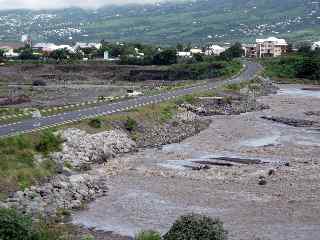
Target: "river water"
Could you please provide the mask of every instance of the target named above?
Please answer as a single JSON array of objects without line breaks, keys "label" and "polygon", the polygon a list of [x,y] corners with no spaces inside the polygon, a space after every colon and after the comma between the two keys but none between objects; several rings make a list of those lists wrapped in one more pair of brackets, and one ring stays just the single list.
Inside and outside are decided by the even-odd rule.
[{"label": "river water", "polygon": [[[272,107],[261,112],[249,113],[236,116],[213,116],[212,123],[208,129],[178,144],[171,144],[158,149],[148,149],[114,159],[106,169],[98,169],[108,176],[109,191],[107,195],[89,204],[87,209],[77,212],[73,216],[73,223],[84,226],[128,236],[133,236],[141,230],[152,229],[165,233],[178,216],[188,213],[198,213],[221,218],[229,232],[230,239],[267,239],[286,240],[291,239],[300,240],[314,240],[320,237],[320,162],[320,130],[312,128],[297,128],[260,119],[264,115],[280,116],[320,121],[319,117],[305,115],[305,111],[319,111],[320,92],[301,90],[303,86],[293,85],[282,86],[278,94],[264,97],[258,100]],[[194,171],[187,167],[193,164],[193,160],[206,160],[218,156],[238,157],[264,160],[268,164],[239,164],[232,167],[220,166],[213,166],[208,170]],[[267,177],[267,186],[258,185],[258,178],[262,175]],[[275,171],[275,175],[267,176],[270,169]],[[288,166],[283,165],[284,161],[291,164]]]}]

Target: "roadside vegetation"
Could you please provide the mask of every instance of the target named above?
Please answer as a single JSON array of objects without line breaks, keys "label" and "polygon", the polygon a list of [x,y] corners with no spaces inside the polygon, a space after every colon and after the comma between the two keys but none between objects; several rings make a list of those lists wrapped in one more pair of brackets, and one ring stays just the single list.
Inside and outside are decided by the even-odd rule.
[{"label": "roadside vegetation", "polygon": [[157,104],[154,104],[138,108],[132,109],[126,112],[110,115],[98,117],[93,119],[85,120],[70,124],[65,125],[60,128],[67,128],[74,127],[79,128],[88,132],[89,133],[97,133],[102,131],[106,131],[110,130],[114,128],[120,127],[129,133],[134,140],[135,136],[136,138],[139,131],[139,127],[142,125],[147,126],[151,126],[163,124],[167,122],[172,119],[178,110],[177,100],[170,101]]},{"label": "roadside vegetation", "polygon": [[0,209],[0,239],[3,240],[72,240],[72,228],[64,223],[64,225],[55,223],[53,222],[49,223],[42,220],[38,221],[33,221],[29,216],[21,214],[16,211],[12,209]]},{"label": "roadside vegetation", "polygon": [[311,50],[310,46],[301,46],[297,53],[290,53],[284,56],[276,58],[272,58],[264,59],[261,61],[265,68],[265,74],[270,77],[282,83],[301,83],[320,84],[320,49],[313,51]]},{"label": "roadside vegetation", "polygon": [[[72,225],[64,224],[58,224],[53,222],[33,221],[28,215],[24,215],[12,209],[0,209],[0,239],[3,240],[80,240],[95,240],[94,236],[90,234],[80,236]],[[224,228],[223,223],[218,219],[213,219],[204,215],[191,214],[179,217],[167,233],[162,236],[159,232],[151,230],[139,232],[134,239],[137,240],[227,240],[227,232]]]},{"label": "roadside vegetation", "polygon": [[221,77],[229,77],[238,73],[242,69],[242,65],[239,61],[233,60],[226,61],[219,58],[213,57],[204,57],[201,61],[194,63],[185,63],[173,65],[168,69],[173,73],[171,78],[179,80],[188,79],[197,80],[214,78]]},{"label": "roadside vegetation", "polygon": [[[5,197],[11,192],[24,189],[34,184],[36,184],[57,173],[57,166],[53,161],[46,159],[46,155],[52,152],[57,151],[60,149],[62,141],[59,136],[55,135],[52,131],[48,130],[42,132],[26,135],[22,135],[1,139],[0,140],[0,153],[1,157],[0,166],[0,199]],[[43,156],[40,158],[36,156]]]}]

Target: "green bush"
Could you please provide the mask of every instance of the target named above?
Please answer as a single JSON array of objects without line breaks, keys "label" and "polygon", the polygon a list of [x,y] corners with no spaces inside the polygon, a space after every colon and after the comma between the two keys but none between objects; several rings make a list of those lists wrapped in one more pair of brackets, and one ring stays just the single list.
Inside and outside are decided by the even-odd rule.
[{"label": "green bush", "polygon": [[21,215],[14,210],[10,209],[0,209],[0,239],[3,240],[36,240],[38,239],[35,232],[34,231],[32,225],[32,221],[30,217]]},{"label": "green bush", "polygon": [[148,230],[150,231],[142,231],[135,236],[135,240],[161,240],[161,236],[159,232]]},{"label": "green bush", "polygon": [[94,118],[96,119],[91,119],[88,124],[89,124],[90,127],[95,128],[101,128],[102,126],[102,121],[98,118]]},{"label": "green bush", "polygon": [[[305,54],[292,54],[287,56],[283,56],[278,58],[265,59],[261,61],[265,67],[265,72],[268,76],[273,77],[288,79],[292,79],[296,78],[312,80],[319,80],[320,76],[320,57],[315,54],[303,55]],[[310,81],[311,84],[314,81]]]},{"label": "green bush", "polygon": [[40,139],[38,143],[37,143],[35,147],[38,152],[44,153],[46,154],[51,152],[58,151],[60,150],[62,141],[59,135],[55,135],[52,131],[48,130],[44,131],[40,134]]},{"label": "green bush", "polygon": [[0,154],[1,158],[0,165],[0,192],[5,195],[11,192],[25,189],[25,188],[37,183],[43,179],[56,173],[57,168],[55,162],[52,160],[45,160],[41,162],[37,162],[34,158],[34,155],[37,153],[35,147],[40,146],[41,140],[43,143],[43,137],[32,135],[34,136],[26,135],[17,136],[1,139],[0,142]]},{"label": "green bush", "polygon": [[161,109],[160,114],[160,120],[163,122],[165,122],[171,119],[172,119],[173,115],[173,111],[172,106],[168,105],[169,106],[165,106]]},{"label": "green bush", "polygon": [[136,129],[138,125],[136,121],[133,119],[129,117],[128,117],[125,123],[125,129],[129,131],[130,132],[131,132]]},{"label": "green bush", "polygon": [[33,222],[30,216],[27,216],[19,213],[13,209],[0,209],[0,240],[66,240],[71,239],[70,236],[73,230],[64,225],[59,224],[47,223],[41,220],[36,222]]},{"label": "green bush", "polygon": [[83,240],[95,240],[94,236],[93,236],[89,234],[88,234],[84,236],[80,239]]},{"label": "green bush", "polygon": [[227,240],[227,233],[223,227],[223,223],[218,219],[213,219],[209,217],[195,214],[186,215],[182,216],[174,223],[169,232],[164,235],[164,240]]}]

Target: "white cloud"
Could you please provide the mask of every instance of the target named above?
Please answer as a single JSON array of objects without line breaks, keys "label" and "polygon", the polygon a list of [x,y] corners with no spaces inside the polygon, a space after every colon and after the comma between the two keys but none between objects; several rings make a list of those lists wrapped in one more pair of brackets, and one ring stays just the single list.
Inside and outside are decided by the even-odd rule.
[{"label": "white cloud", "polygon": [[75,6],[77,7],[90,8],[95,8],[100,7],[106,5],[115,4],[138,3],[147,3],[158,2],[160,1],[152,0],[54,0],[56,1],[48,0],[0,0],[0,10],[11,9],[19,9],[23,8],[32,9],[36,9],[59,8],[63,8]]}]

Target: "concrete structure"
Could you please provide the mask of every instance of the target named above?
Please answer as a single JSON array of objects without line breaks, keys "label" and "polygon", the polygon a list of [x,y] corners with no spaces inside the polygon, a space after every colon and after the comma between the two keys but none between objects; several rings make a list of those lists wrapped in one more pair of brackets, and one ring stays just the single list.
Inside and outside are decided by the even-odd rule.
[{"label": "concrete structure", "polygon": [[261,58],[266,57],[275,57],[280,56],[288,51],[287,50],[288,45],[285,39],[279,39],[274,37],[270,37],[266,39],[258,39],[256,40],[257,48],[257,57]]},{"label": "concrete structure", "polygon": [[15,52],[14,53],[14,49],[10,49],[6,51],[3,55],[4,57],[9,58],[15,58],[20,56],[20,54]]},{"label": "concrete structure", "polygon": [[250,58],[256,58],[257,56],[257,44],[242,44],[242,47],[244,51],[244,56]]},{"label": "concrete structure", "polygon": [[56,45],[52,43],[38,43],[33,46],[33,47],[34,50],[38,50],[44,52],[49,52],[49,53],[56,50],[62,49],[66,49],[70,52],[75,52],[74,48],[68,45]]},{"label": "concrete structure", "polygon": [[3,43],[1,44],[0,42],[0,49],[3,50],[4,50],[4,57],[10,58],[14,58],[19,56],[20,54],[15,52],[15,50],[16,50],[20,48],[24,47],[24,45],[19,43]]},{"label": "concrete structure", "polygon": [[311,49],[312,47],[312,50],[320,49],[320,41],[316,42],[313,43]]},{"label": "concrete structure", "polygon": [[203,54],[203,53],[202,49],[196,48],[192,48],[191,50],[190,48],[190,52],[193,56],[193,54]]},{"label": "concrete structure", "polygon": [[205,52],[205,55],[209,56],[211,55],[218,56],[226,50],[226,49],[218,45],[212,45],[208,47]]},{"label": "concrete structure", "polygon": [[178,57],[187,58],[191,58],[192,56],[191,52],[190,52],[181,51],[177,52],[177,54]]},{"label": "concrete structure", "polygon": [[109,53],[110,52],[106,51],[104,53],[104,60],[109,60]]},{"label": "concrete structure", "polygon": [[77,42],[74,47],[74,49],[78,49],[93,48],[99,49],[103,46],[102,45],[101,43],[85,43]]}]

